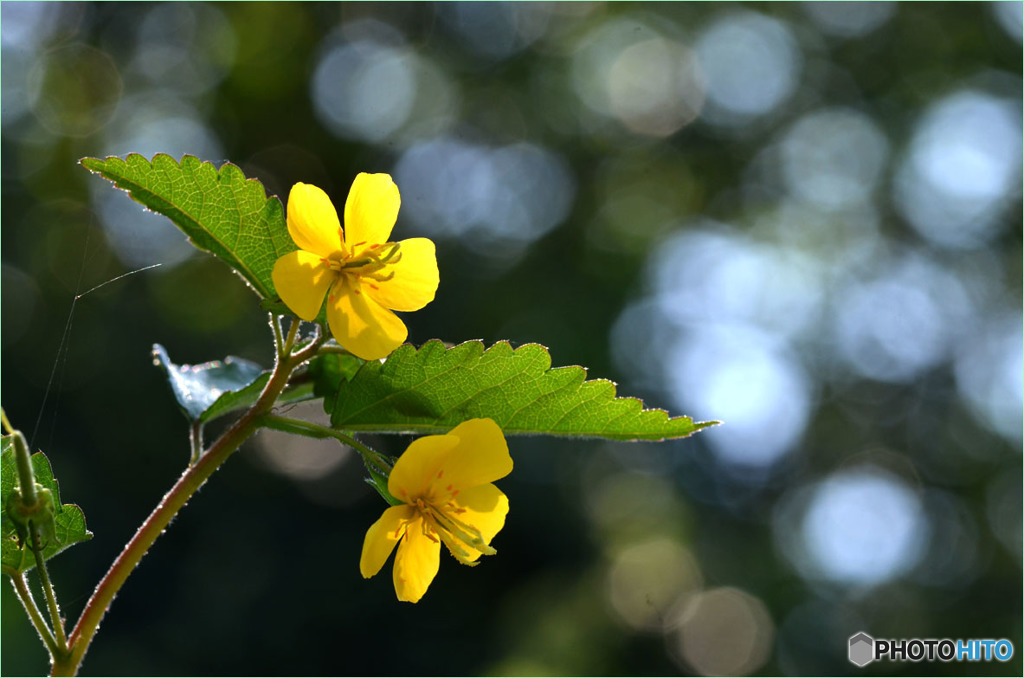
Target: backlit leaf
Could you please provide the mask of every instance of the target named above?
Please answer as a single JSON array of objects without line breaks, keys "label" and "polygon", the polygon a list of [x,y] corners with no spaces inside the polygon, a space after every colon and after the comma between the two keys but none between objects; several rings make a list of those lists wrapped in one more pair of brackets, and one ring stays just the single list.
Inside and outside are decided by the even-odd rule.
[{"label": "backlit leaf", "polygon": [[[383,362],[369,361],[349,380],[321,378],[317,385],[334,428],[349,431],[443,433],[469,418],[490,417],[508,434],[539,434],[624,440],[659,440],[685,437],[716,422],[694,422],[688,416],[669,417],[664,410],[645,409],[639,399],[616,397],[615,383],[601,379],[586,381],[586,370],[577,366],[552,369],[548,351],[537,343],[514,348],[502,341],[485,350],[481,341],[471,341],[449,348],[434,339],[419,349],[403,344]],[[311,369],[316,374],[330,375],[333,371],[322,366]],[[318,361],[334,360],[337,356],[322,356]]]},{"label": "backlit leaf", "polygon": [[[46,456],[41,451],[30,456],[36,482],[51,491],[55,505],[55,537],[46,543],[42,552],[44,559],[48,560],[72,545],[92,538],[92,533],[87,530],[83,512],[76,504],[61,504],[58,485]],[[14,523],[4,509],[0,531],[0,560],[5,573],[24,572],[36,566],[35,555],[27,546],[20,545]],[[14,447],[11,436],[3,436],[0,458],[0,507],[6,507],[8,498],[18,483]]]},{"label": "backlit leaf", "polygon": [[130,154],[124,159],[114,156],[105,159],[85,158],[79,162],[86,168],[101,175],[129,193],[131,198],[153,211],[165,215],[183,231],[197,248],[210,252],[230,265],[266,301],[272,303],[276,297],[270,271],[278,257],[296,249],[287,231],[284,209],[278,197],[268,198],[262,184],[254,179],[247,179],[238,167],[226,162],[218,169],[212,164],[186,154],[179,162],[167,154],[156,154],[151,161],[138,154]]},{"label": "backlit leaf", "polygon": [[[153,347],[154,364],[163,370],[177,402],[189,421],[203,424],[225,414],[246,408],[256,401],[270,377],[270,372],[253,362],[233,356],[196,365],[180,365],[173,363],[162,345],[156,343]],[[297,374],[292,384],[282,393],[277,402],[283,404],[314,398],[312,381],[303,381]]]}]

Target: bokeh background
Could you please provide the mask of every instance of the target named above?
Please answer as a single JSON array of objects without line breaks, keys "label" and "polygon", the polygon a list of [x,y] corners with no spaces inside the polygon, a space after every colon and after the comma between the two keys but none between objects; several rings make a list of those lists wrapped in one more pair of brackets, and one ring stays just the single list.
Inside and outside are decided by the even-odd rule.
[{"label": "bokeh background", "polygon": [[[322,186],[340,205],[358,171],[390,172],[404,197],[395,237],[429,236],[437,242],[442,278],[436,302],[407,318],[411,340],[540,342],[558,365],[581,364],[652,406],[726,424],[683,441],[637,445],[524,437],[510,441],[517,470],[501,483],[513,507],[494,556],[471,570],[446,557],[427,597],[416,606],[395,602],[388,572],[364,582],[356,567],[363,533],[385,506],[364,484],[358,459],[338,445],[264,434],[246,445],[187,506],[119,594],[83,666],[86,675],[290,674],[1021,674],[1022,545],[1021,80],[1022,3],[571,4],[2,3],[2,390],[6,413],[53,462],[65,501],[80,503],[96,536],[51,564],[66,615],[75,620],[104,570],[188,461],[187,427],[149,354],[156,341],[178,362],[197,363],[231,354],[270,364],[271,334],[254,296],[222,264],[193,250],[175,228],[76,165],[78,157],[163,152],[237,164],[279,196],[298,180]],[[883,638],[1009,638],[1018,651],[1007,664],[875,664],[859,671],[846,661],[846,639],[858,630]],[[45,655],[7,584],[3,585],[3,675],[46,671]],[[410,439],[381,437],[367,440],[396,455]],[[80,297],[115,275],[161,263]],[[321,417],[316,404],[293,414]]]}]

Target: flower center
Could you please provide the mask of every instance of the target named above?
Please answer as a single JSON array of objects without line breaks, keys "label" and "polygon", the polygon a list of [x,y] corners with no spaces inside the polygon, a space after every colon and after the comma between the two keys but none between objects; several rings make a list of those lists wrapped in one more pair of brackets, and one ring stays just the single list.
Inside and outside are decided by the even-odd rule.
[{"label": "flower center", "polygon": [[361,250],[356,249],[366,243],[358,243],[349,255],[341,254],[322,259],[333,271],[346,273],[359,277],[365,277],[379,281],[388,281],[394,276],[394,271],[384,272],[388,267],[399,262],[402,256],[399,243],[389,242],[382,244],[374,245]]},{"label": "flower center", "polygon": [[435,532],[445,544],[454,557],[462,563],[471,566],[477,563],[471,559],[467,546],[486,555],[494,555],[497,551],[488,545],[479,529],[458,518],[457,515],[465,512],[465,508],[460,508],[450,501],[440,507],[422,498],[417,498],[413,505],[423,518],[428,531],[427,536],[433,538],[429,531]]}]

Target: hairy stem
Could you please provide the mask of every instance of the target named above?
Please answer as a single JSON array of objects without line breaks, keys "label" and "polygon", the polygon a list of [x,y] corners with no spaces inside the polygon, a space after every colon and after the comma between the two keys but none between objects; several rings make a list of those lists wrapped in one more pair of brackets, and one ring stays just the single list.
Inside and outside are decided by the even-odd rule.
[{"label": "hairy stem", "polygon": [[279,360],[287,356],[293,347],[299,329],[300,323],[298,319],[294,319],[289,329],[287,337],[282,345],[279,340],[280,333],[275,336],[275,343],[277,347]]},{"label": "hairy stem", "polygon": [[262,426],[284,432],[320,439],[331,438],[351,447],[360,453],[365,467],[370,475],[366,480],[380,495],[388,503],[393,506],[403,503],[392,495],[388,489],[388,479],[395,460],[370,448],[351,436],[337,430],[310,422],[271,414],[267,414],[261,421]]},{"label": "hairy stem", "polygon": [[22,572],[8,573],[13,586],[18,597],[37,632],[49,651],[51,659],[58,655],[58,647],[55,639],[38,608],[33,595]]},{"label": "hairy stem", "polygon": [[192,496],[235,450],[260,427],[261,418],[271,410],[284,389],[292,372],[301,364],[315,354],[320,342],[319,338],[294,351],[299,321],[294,319],[283,345],[279,340],[280,332],[275,332],[276,358],[274,369],[263,391],[251,408],[214,442],[195,464],[190,466],[163,498],[121,552],[95,590],[71,634],[71,653],[65,658],[54,663],[52,675],[75,675],[102,619],[113,599],[139,562],[174,517]]},{"label": "hairy stem", "polygon": [[355,449],[366,460],[372,461],[376,465],[388,472],[394,463],[384,455],[363,444],[355,438],[337,430],[307,421],[269,414],[262,417],[261,422],[264,427],[291,433],[321,439],[332,438]]},{"label": "hairy stem", "polygon": [[279,356],[281,348],[285,345],[280,323],[280,318],[272,313],[269,313],[269,320],[273,331],[275,344],[278,350]]},{"label": "hairy stem", "polygon": [[54,664],[62,657],[68,656],[69,651],[64,629],[64,625],[51,581],[49,577],[47,565],[44,557],[39,530],[34,521],[29,521],[29,545],[35,557],[36,565],[50,617],[56,643],[57,654],[54,655]]},{"label": "hairy stem", "polygon": [[203,446],[203,423],[198,419],[193,421],[190,427],[190,465],[194,465],[198,460],[202,454]]}]

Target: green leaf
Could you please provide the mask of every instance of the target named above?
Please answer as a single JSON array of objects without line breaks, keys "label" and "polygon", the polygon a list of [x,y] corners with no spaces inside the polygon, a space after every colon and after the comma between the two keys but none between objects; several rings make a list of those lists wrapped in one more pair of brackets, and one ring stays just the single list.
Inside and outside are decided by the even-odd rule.
[{"label": "green leaf", "polygon": [[[325,354],[310,361],[308,370],[314,382],[314,393],[318,398],[336,394],[343,383],[350,381],[366,361],[348,353]],[[329,341],[328,346],[332,345]]]},{"label": "green leaf", "polygon": [[265,190],[258,180],[246,178],[238,166],[225,162],[219,170],[212,164],[186,154],[179,163],[167,154],[156,154],[151,162],[139,154],[130,154],[124,159],[114,156],[104,159],[82,158],[80,165],[108,179],[144,206],[171,219],[198,249],[210,252],[224,261],[245,279],[257,294],[272,302],[277,294],[270,276],[277,257],[297,249],[288,233],[282,204],[277,197],[267,198]]},{"label": "green leaf", "polygon": [[[92,538],[93,534],[87,530],[83,511],[75,504],[60,504],[58,484],[53,475],[49,461],[43,453],[39,452],[30,457],[36,482],[49,490],[53,495],[55,506],[55,538],[46,543],[42,553],[44,559],[48,560],[72,545]],[[4,510],[2,521],[2,546],[0,556],[4,572],[10,574],[27,571],[36,566],[34,553],[26,546],[20,548],[15,525]],[[15,488],[17,476],[14,447],[10,436],[3,436],[0,457],[0,506],[6,506],[8,498]]]},{"label": "green leaf", "polygon": [[419,349],[403,344],[383,362],[369,361],[348,381],[335,384],[324,378],[318,382],[333,427],[348,431],[443,433],[469,418],[491,417],[506,434],[540,434],[620,440],[660,440],[685,437],[716,422],[695,422],[684,416],[669,418],[665,410],[645,410],[640,399],[615,397],[615,384],[606,380],[586,380],[586,370],[577,366],[551,369],[550,355],[542,345],[528,344],[514,350],[507,342],[499,342],[486,350],[480,341],[471,341],[449,348],[434,339]]},{"label": "green leaf", "polygon": [[[212,361],[196,365],[178,365],[173,363],[162,344],[154,344],[153,349],[154,364],[163,370],[177,402],[189,421],[203,424],[225,414],[248,407],[256,401],[270,377],[270,372],[254,362],[230,355],[222,361]],[[283,404],[314,398],[313,382],[294,379],[297,383],[284,391],[277,402]]]}]

